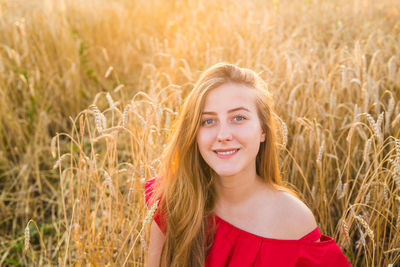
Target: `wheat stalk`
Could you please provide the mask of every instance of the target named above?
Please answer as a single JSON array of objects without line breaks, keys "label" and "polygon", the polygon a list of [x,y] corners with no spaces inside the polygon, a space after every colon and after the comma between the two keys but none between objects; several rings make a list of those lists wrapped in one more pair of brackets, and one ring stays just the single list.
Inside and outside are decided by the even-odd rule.
[{"label": "wheat stalk", "polygon": [[106,128],[106,120],[104,115],[103,115],[95,104],[92,104],[90,107],[94,113],[95,115],[96,126],[97,130],[100,134],[102,133],[104,128]]},{"label": "wheat stalk", "polygon": [[374,233],[366,221],[360,216],[357,215],[353,217],[360,222],[363,226],[366,231],[367,235],[371,238],[372,241],[374,241]]},{"label": "wheat stalk", "polygon": [[127,126],[128,118],[128,114],[130,110],[131,106],[131,105],[128,104],[124,109],[122,119],[123,119],[122,122],[122,126],[125,127]]},{"label": "wheat stalk", "polygon": [[110,191],[112,196],[115,196],[115,190],[111,177],[106,170],[103,170],[103,173],[105,177],[105,179],[103,183],[103,187],[105,185],[109,187]]},{"label": "wheat stalk", "polygon": [[344,240],[345,247],[349,247],[347,246],[350,245],[351,241],[349,234],[349,228],[344,218],[341,219],[342,233],[343,231],[345,238],[345,242]]},{"label": "wheat stalk", "polygon": [[321,165],[322,157],[325,147],[325,140],[323,140],[321,146],[320,145],[319,150],[316,162],[317,162],[318,167],[319,166]]},{"label": "wheat stalk", "polygon": [[67,154],[64,154],[57,160],[53,166],[53,170],[54,169],[58,168],[61,164],[63,160],[69,156],[71,156],[71,154],[69,153],[65,153]]},{"label": "wheat stalk", "polygon": [[[156,200],[156,201],[151,207],[147,214],[146,218],[144,219],[143,224],[138,234],[138,236],[140,236],[141,238],[142,233],[147,225],[148,225],[153,218],[154,214],[158,207],[159,200]],[[122,266],[122,267],[125,266],[131,253],[132,253],[134,246],[135,245],[138,238],[137,236],[136,239],[132,242],[131,247],[128,253]]]},{"label": "wheat stalk", "polygon": [[[381,141],[382,143],[382,137],[381,132],[379,126],[375,121],[371,115],[370,114],[366,114],[366,115],[371,126],[375,135],[380,143]],[[378,119],[379,121],[379,118]]]},{"label": "wheat stalk", "polygon": [[370,163],[369,162],[369,155],[371,147],[372,142],[372,138],[369,138],[365,144],[363,155],[364,162]]},{"label": "wheat stalk", "polygon": [[393,165],[394,165],[393,178],[397,186],[398,190],[400,190],[400,140],[396,140],[395,144],[396,150],[396,159],[392,161]]},{"label": "wheat stalk", "polygon": [[356,248],[357,250],[360,246],[365,247],[366,243],[365,236],[363,232],[359,229],[360,235],[360,237],[358,241],[356,241]]},{"label": "wheat stalk", "polygon": [[109,92],[107,92],[106,97],[107,100],[109,104],[110,108],[114,108],[115,107],[115,103],[111,96]]},{"label": "wheat stalk", "polygon": [[342,186],[342,181],[340,178],[338,184],[336,188],[337,198],[340,199],[340,197],[342,194],[342,190],[343,184]]},{"label": "wheat stalk", "polygon": [[56,158],[56,142],[58,138],[58,136],[57,135],[53,137],[51,141],[51,153],[53,158]]},{"label": "wheat stalk", "polygon": [[394,108],[395,104],[395,101],[392,94],[391,95],[388,105],[388,109],[386,113],[385,114],[385,133],[388,132],[389,132],[390,119],[393,113]]},{"label": "wheat stalk", "polygon": [[111,65],[107,70],[104,76],[106,78],[108,78],[112,71],[113,71],[113,67]]},{"label": "wheat stalk", "polygon": [[288,129],[286,123],[278,116],[277,116],[281,124],[281,131],[283,139],[282,147],[283,146],[285,148],[287,144],[288,140]]}]

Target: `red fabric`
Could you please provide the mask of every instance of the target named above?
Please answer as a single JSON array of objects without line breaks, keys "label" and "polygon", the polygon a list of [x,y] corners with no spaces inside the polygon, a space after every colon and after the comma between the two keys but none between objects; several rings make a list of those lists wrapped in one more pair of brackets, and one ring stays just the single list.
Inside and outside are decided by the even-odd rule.
[{"label": "red fabric", "polygon": [[[216,220],[216,230],[213,244],[209,252],[206,260],[205,267],[240,267],[251,266],[255,267],[268,266],[320,267],[346,267],[351,266],[339,247],[335,242],[333,238],[325,235],[321,235],[318,227],[300,239],[298,240],[282,240],[262,237],[245,231],[238,228],[217,216],[215,216]],[[154,178],[147,181],[145,185],[146,204],[150,207],[149,201],[153,191],[153,185],[155,180]],[[165,233],[165,221],[157,209],[154,219],[161,230]],[[321,238],[320,242],[313,242]]]},{"label": "red fabric", "polygon": [[[145,196],[146,204],[150,209],[153,204],[153,202],[151,202],[151,197],[153,194],[155,178],[153,178],[145,182]],[[158,205],[158,207],[154,215],[154,220],[164,234],[166,233],[165,224],[166,226],[165,219],[165,218],[161,216],[160,209],[160,205]]]}]

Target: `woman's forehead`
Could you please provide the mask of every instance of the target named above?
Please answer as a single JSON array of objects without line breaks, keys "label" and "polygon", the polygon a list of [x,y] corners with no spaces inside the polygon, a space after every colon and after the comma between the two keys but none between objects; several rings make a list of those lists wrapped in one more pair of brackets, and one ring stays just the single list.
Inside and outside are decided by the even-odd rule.
[{"label": "woman's forehead", "polygon": [[232,83],[227,83],[213,89],[206,95],[205,102],[203,109],[203,113],[204,112],[229,111],[241,108],[246,111],[251,112],[256,111],[256,98],[254,88],[252,88],[242,84]]}]

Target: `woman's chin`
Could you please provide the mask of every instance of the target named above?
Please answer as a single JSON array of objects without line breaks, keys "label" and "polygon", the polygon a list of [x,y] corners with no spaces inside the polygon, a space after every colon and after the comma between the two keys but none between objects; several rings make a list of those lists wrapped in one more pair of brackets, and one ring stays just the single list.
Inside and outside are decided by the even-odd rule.
[{"label": "woman's chin", "polygon": [[233,176],[238,172],[235,172],[231,170],[227,171],[229,170],[219,170],[221,171],[216,171],[217,175],[220,177],[229,177]]}]

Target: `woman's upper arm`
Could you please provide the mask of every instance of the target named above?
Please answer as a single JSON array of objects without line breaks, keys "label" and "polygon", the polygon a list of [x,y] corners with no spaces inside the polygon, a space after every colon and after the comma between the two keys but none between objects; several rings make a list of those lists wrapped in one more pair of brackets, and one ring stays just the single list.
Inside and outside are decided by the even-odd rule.
[{"label": "woman's upper arm", "polygon": [[151,225],[150,234],[150,238],[148,252],[147,258],[145,263],[145,267],[158,267],[159,265],[160,258],[163,245],[165,241],[165,236],[154,220]]}]

